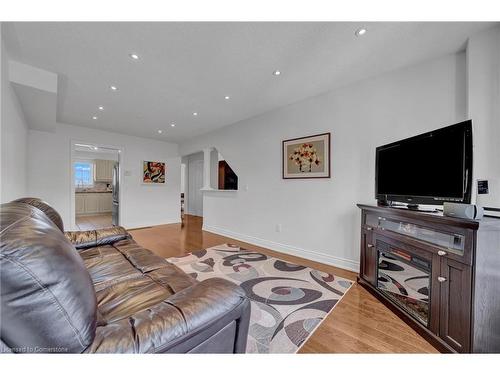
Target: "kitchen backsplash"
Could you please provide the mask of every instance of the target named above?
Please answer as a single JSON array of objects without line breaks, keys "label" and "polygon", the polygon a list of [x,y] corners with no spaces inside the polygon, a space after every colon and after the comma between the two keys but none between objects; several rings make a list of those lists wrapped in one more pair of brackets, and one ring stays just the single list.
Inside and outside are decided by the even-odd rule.
[{"label": "kitchen backsplash", "polygon": [[[92,191],[100,192],[112,191],[111,185],[111,183],[101,182],[94,182],[94,186],[92,187],[81,188],[77,186],[75,187],[75,191],[78,192],[94,192]],[[109,189],[108,187],[109,184]]]}]

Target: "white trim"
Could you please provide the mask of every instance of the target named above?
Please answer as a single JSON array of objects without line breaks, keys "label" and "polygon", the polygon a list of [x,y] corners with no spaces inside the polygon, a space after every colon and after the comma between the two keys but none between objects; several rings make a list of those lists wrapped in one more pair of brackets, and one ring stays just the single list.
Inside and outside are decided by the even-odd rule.
[{"label": "white trim", "polygon": [[204,224],[202,228],[205,231],[228,237],[279,252],[295,256],[304,258],[322,263],[354,272],[359,272],[359,262],[334,256],[328,255],[311,250],[296,247],[256,237],[235,232],[225,229],[207,225]]},{"label": "white trim", "polygon": [[123,226],[126,230],[135,230],[149,227],[153,227],[163,225],[177,224],[181,224],[182,222],[178,219],[171,219],[171,220],[160,222],[156,222],[148,221],[132,222],[121,224],[119,225]]},{"label": "white trim", "polygon": [[234,192],[238,192],[238,190],[232,189],[215,189],[211,188],[207,189],[203,188],[199,190],[203,191],[201,192],[207,193],[214,192],[218,193],[223,192],[221,193]]}]

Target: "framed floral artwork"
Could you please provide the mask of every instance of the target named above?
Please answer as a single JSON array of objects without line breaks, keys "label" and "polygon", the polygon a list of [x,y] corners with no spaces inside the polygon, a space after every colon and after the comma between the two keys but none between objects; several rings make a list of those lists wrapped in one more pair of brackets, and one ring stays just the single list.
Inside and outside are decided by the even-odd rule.
[{"label": "framed floral artwork", "polygon": [[143,184],[164,184],[165,182],[166,166],[164,162],[147,161],[143,161]]},{"label": "framed floral artwork", "polygon": [[330,178],[330,133],[325,133],[316,135],[292,139],[284,140],[282,144],[283,171],[283,179],[323,178]]}]

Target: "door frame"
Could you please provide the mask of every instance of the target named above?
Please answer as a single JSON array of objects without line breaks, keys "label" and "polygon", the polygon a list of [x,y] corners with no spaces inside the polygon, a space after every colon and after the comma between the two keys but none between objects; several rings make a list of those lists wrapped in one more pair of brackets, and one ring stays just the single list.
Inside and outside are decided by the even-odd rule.
[{"label": "door frame", "polygon": [[[74,171],[73,164],[76,159],[75,154],[75,148],[77,144],[90,144],[100,148],[104,148],[116,150],[118,151],[118,157],[119,171],[118,180],[120,185],[123,181],[121,164],[124,158],[125,148],[121,146],[100,143],[86,140],[70,139],[70,179],[69,183],[70,199],[70,230],[77,230],[76,223],[75,198],[75,194]],[[123,221],[122,218],[122,214],[124,205],[123,196],[123,188],[120,186],[119,195],[118,225],[121,225]]]}]

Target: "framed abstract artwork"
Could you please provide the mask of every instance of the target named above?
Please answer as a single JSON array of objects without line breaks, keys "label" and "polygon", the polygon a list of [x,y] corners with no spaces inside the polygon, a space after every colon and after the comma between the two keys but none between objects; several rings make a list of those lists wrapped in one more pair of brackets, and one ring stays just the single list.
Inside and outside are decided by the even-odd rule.
[{"label": "framed abstract artwork", "polygon": [[283,161],[282,178],[285,179],[324,178],[330,178],[330,132],[316,135],[286,140],[282,141],[282,157]]},{"label": "framed abstract artwork", "polygon": [[165,184],[166,166],[165,162],[148,161],[143,161],[143,184]]}]

